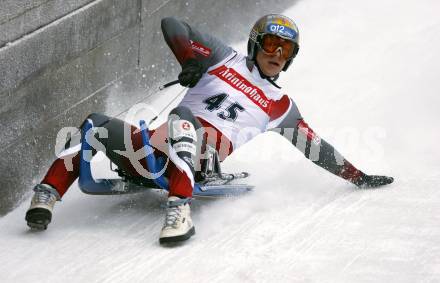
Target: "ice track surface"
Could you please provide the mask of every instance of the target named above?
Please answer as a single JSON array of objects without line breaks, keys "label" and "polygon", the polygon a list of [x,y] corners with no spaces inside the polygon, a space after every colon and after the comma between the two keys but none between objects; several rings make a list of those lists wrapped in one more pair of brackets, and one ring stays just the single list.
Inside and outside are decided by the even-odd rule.
[{"label": "ice track surface", "polygon": [[[245,170],[253,174],[248,181],[257,186],[254,192],[243,197],[223,200],[195,200],[191,211],[198,234],[182,246],[162,247],[158,245],[158,236],[163,220],[165,195],[155,192],[125,196],[90,196],[82,194],[75,185],[55,207],[54,218],[47,231],[39,233],[29,231],[23,218],[29,201],[0,219],[0,282],[176,282],[311,282],[440,282],[440,153],[438,142],[440,137],[439,114],[440,33],[439,2],[434,0],[410,1],[339,1],[303,0],[285,12],[298,22],[302,39],[301,50],[288,73],[283,74],[279,82],[295,100],[307,122],[324,138],[335,146],[342,154],[367,173],[386,174],[396,177],[395,183],[382,189],[360,190],[315,166],[276,134],[265,134],[240,149],[223,164],[226,171]],[[160,106],[167,94],[150,103]],[[244,51],[245,41],[235,45]],[[176,95],[180,89],[174,87],[171,92]]]}]

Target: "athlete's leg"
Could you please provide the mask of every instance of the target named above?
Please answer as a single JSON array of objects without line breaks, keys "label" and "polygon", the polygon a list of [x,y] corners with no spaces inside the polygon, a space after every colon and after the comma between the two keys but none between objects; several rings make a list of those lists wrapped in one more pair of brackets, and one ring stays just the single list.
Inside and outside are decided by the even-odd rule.
[{"label": "athlete's leg", "polygon": [[[140,176],[146,168],[145,158],[139,158],[135,153],[140,150],[143,146],[142,138],[139,129],[132,125],[119,119],[106,116],[106,115],[93,113],[86,118],[91,120],[95,128],[98,127],[106,130],[106,135],[101,136],[95,135],[96,140],[103,145],[101,148],[110,160],[118,166],[118,168],[133,176]],[[72,138],[68,143],[70,147],[64,151],[66,154],[54,161],[41,183],[48,184],[55,188],[61,198],[79,175],[80,151],[80,138]],[[150,131],[151,141],[154,148],[164,151],[168,148],[166,146],[167,128],[165,124],[154,131]],[[78,143],[71,145],[71,140],[76,140]],[[97,153],[97,148],[93,148],[93,155]],[[156,149],[155,154],[161,154]]]},{"label": "athlete's leg", "polygon": [[160,243],[173,242],[185,240],[189,238],[196,232],[190,216],[190,202],[193,190],[196,165],[201,155],[201,146],[203,143],[203,127],[188,108],[180,106],[173,109],[170,113],[168,119],[169,143],[169,149],[168,154],[173,164],[169,167],[169,196],[167,204],[167,209],[165,218],[165,222],[162,228],[159,239]]},{"label": "athlete's leg", "polygon": [[[34,188],[34,194],[32,198],[30,207],[26,213],[26,220],[29,227],[37,229],[46,229],[51,220],[53,208],[56,200],[60,200],[63,195],[78,176],[79,172],[79,165],[80,159],[79,151],[81,146],[80,143],[80,138],[81,134],[80,132],[68,140],[65,146],[66,149],[61,153],[61,157],[55,160],[40,184],[36,185]],[[87,118],[92,120],[95,125],[100,125],[109,120],[107,116],[96,114],[92,114]]]},{"label": "athlete's leg", "polygon": [[202,153],[202,148],[205,142],[204,135],[204,129],[200,123],[188,108],[181,106],[174,108],[170,113],[168,119],[169,143],[169,156],[175,166],[170,170],[169,195],[187,198],[192,197],[192,193],[194,182],[195,171],[198,167],[199,160]]},{"label": "athlete's leg", "polygon": [[219,131],[206,121],[195,117],[192,112],[188,108],[180,106],[172,110],[168,118],[169,136],[169,157],[173,163],[169,168],[169,195],[165,220],[159,239],[161,243],[180,241],[188,239],[196,232],[190,216],[190,200],[193,192],[195,172],[200,168],[201,161],[204,157],[206,143],[210,144],[223,153],[221,159],[223,159],[232,152],[232,146],[229,140],[224,136]]},{"label": "athlete's leg", "polygon": [[[55,160],[40,184],[34,188],[35,193],[31,201],[31,205],[26,214],[26,219],[30,227],[38,229],[45,229],[51,220],[53,207],[56,200],[60,200],[61,198],[79,175],[80,153],[79,153],[81,146],[80,139],[81,133],[78,133],[76,137],[72,137],[67,143],[61,157]],[[134,153],[143,147],[140,133],[137,128],[116,118],[111,118],[105,115],[99,114],[91,114],[86,118],[92,121],[95,127],[101,127],[95,138],[103,146],[98,150],[104,150],[109,158],[121,169],[135,176],[139,175],[139,168],[145,168],[146,166],[144,157],[138,163],[137,171],[134,165],[138,159]],[[166,136],[166,128],[161,128],[153,136],[151,143],[156,146],[164,148]],[[107,135],[99,135],[103,130],[106,130]],[[91,152],[96,155],[96,148]]]}]

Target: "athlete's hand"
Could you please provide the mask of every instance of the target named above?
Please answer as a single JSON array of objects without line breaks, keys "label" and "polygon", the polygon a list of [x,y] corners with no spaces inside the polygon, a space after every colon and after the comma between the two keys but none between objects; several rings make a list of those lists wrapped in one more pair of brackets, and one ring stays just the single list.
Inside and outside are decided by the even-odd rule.
[{"label": "athlete's hand", "polygon": [[183,86],[192,88],[196,85],[202,76],[204,71],[203,70],[203,65],[197,60],[192,58],[185,61],[182,65],[182,70],[178,77],[179,82]]},{"label": "athlete's hand", "polygon": [[393,177],[384,176],[372,175],[368,175],[364,174],[363,176],[354,182],[358,187],[365,188],[374,188],[389,184],[390,184],[394,181]]}]

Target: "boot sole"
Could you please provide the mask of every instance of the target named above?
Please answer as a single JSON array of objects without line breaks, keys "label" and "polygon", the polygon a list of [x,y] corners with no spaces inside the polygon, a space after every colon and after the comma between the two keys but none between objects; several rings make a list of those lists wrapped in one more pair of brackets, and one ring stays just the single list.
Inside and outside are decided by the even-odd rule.
[{"label": "boot sole", "polygon": [[159,240],[160,244],[165,244],[170,243],[181,242],[187,240],[192,236],[195,234],[195,227],[193,226],[186,234],[172,237],[168,237],[160,238]]},{"label": "boot sole", "polygon": [[32,229],[41,230],[46,230],[49,223],[51,222],[52,214],[49,210],[42,208],[33,208],[35,209],[28,210],[26,214],[25,220],[27,221],[27,225]]}]

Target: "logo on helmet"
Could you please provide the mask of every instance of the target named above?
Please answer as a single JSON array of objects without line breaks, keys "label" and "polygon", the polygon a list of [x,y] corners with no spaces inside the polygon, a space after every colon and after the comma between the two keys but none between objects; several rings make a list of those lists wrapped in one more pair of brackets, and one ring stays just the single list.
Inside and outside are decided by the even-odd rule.
[{"label": "logo on helmet", "polygon": [[267,32],[284,37],[286,37],[293,40],[296,36],[297,33],[293,30],[286,26],[281,25],[277,24],[271,24],[267,26]]}]

